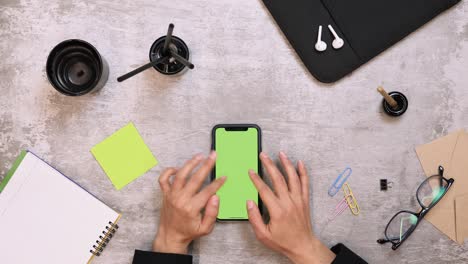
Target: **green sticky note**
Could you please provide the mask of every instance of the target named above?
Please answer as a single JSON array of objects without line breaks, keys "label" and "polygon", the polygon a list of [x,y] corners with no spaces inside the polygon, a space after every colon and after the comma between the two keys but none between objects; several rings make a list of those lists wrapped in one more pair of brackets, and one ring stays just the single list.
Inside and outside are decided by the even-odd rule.
[{"label": "green sticky note", "polygon": [[94,156],[112,182],[118,191],[119,190],[137,178],[145,173],[153,167],[157,165],[158,162],[144,142],[133,123],[130,123],[119,130],[103,141],[92,148],[91,152]]}]

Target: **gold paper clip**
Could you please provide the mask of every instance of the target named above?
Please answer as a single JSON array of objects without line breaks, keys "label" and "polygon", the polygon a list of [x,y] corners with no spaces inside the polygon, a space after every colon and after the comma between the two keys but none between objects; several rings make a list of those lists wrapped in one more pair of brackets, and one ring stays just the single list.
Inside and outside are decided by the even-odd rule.
[{"label": "gold paper clip", "polygon": [[353,215],[359,215],[360,211],[359,206],[355,197],[351,189],[348,184],[349,183],[345,183],[342,188],[343,192],[344,192],[344,196],[346,199],[346,201]]}]

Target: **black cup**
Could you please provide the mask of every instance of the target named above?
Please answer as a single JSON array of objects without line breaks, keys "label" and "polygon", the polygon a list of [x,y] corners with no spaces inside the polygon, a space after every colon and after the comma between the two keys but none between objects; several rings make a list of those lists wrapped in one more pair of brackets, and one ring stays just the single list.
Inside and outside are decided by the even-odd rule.
[{"label": "black cup", "polygon": [[[174,75],[182,72],[187,67],[173,59],[166,62],[158,64],[152,67],[159,72],[166,75]],[[176,36],[172,36],[171,43],[168,49],[176,53],[187,60],[190,60],[190,55],[189,48],[183,40]],[[159,59],[168,55],[163,53],[164,47],[164,43],[166,39],[166,36],[162,36],[155,41],[152,45],[149,52],[149,58],[151,62],[155,61]]]},{"label": "black cup", "polygon": [[392,108],[386,101],[385,99],[383,100],[382,105],[385,113],[391,116],[397,117],[403,115],[406,111],[408,107],[408,100],[405,95],[399,92],[394,91],[389,93],[389,94],[397,103],[398,104],[396,108]]},{"label": "black cup", "polygon": [[49,81],[55,89],[63,94],[71,96],[78,96],[99,90],[104,86],[107,81],[109,74],[109,68],[107,63],[94,46],[82,40],[76,39],[70,39],[62,42],[55,46],[48,56],[46,68],[47,76]]}]

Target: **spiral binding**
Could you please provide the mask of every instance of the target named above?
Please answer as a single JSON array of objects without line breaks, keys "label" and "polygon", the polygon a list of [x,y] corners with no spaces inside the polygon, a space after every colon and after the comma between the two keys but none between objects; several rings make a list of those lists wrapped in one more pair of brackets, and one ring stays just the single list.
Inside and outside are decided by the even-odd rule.
[{"label": "spiral binding", "polygon": [[104,249],[107,245],[119,227],[118,225],[113,223],[114,222],[109,221],[107,226],[105,226],[105,230],[101,232],[104,235],[99,235],[99,239],[94,242],[97,243],[93,245],[91,250],[89,251],[95,256],[100,256]]}]

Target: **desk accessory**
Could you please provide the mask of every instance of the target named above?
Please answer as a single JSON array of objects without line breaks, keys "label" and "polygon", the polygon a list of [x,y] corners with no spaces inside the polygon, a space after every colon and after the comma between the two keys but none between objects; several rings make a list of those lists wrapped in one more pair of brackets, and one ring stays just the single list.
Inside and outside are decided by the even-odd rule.
[{"label": "desk accessory", "polygon": [[[352,214],[356,216],[359,215],[360,211],[359,206],[355,197],[351,189],[347,183],[343,183],[341,188],[342,188],[344,195],[343,199],[337,204],[332,212],[328,215],[325,226],[320,233],[320,235],[331,222],[332,222],[348,208],[350,208]],[[351,169],[350,168],[346,168],[344,172],[339,175],[339,178],[347,172],[348,172],[347,176],[348,178],[351,173]]]},{"label": "desk accessory", "polygon": [[[359,1],[339,0],[295,0],[291,1],[277,0],[262,0],[278,25],[309,71],[316,79],[322,82],[329,83],[339,80],[410,34],[441,13],[459,2],[461,0],[403,0],[385,1],[363,0]],[[316,41],[316,35],[312,34],[320,24],[331,24],[338,35],[342,37],[346,45],[335,52],[317,52],[313,46]],[[331,43],[330,36],[322,36],[324,42]],[[399,52],[398,48],[390,52]]]},{"label": "desk accessory", "polygon": [[380,179],[380,190],[382,191],[386,191],[390,188],[392,188],[393,182],[388,182],[388,180],[386,179]]},{"label": "desk accessory", "polygon": [[118,78],[117,80],[120,82],[132,77],[137,74],[152,67],[158,66],[157,65],[165,62],[170,59],[169,58],[167,55],[166,57],[160,58],[154,61],[152,61],[134,70],[119,77]]},{"label": "desk accessory", "polygon": [[188,47],[183,40],[176,36],[173,36],[174,25],[170,24],[166,35],[159,38],[153,43],[150,49],[149,56],[150,62],[128,73],[117,78],[117,82],[121,82],[143,71],[152,67],[159,72],[166,75],[173,75],[182,72],[185,68],[194,69],[194,65],[189,60],[190,55]]},{"label": "desk accessory", "polygon": [[352,169],[350,167],[346,167],[343,172],[338,175],[338,176],[332,184],[328,191],[328,194],[333,197],[342,187],[345,183],[349,177],[352,173]]},{"label": "desk accessory", "polygon": [[259,156],[262,151],[262,134],[261,129],[258,125],[252,124],[218,124],[213,127],[211,135],[211,149],[216,152],[216,160],[215,165],[211,173],[211,182],[225,175],[237,175],[230,182],[226,182],[216,193],[221,202],[218,210],[217,221],[221,222],[230,221],[248,221],[248,213],[245,205],[245,201],[250,200],[257,204],[262,214],[262,202],[258,191],[253,184],[247,172],[251,169],[261,177],[263,177],[262,167]]},{"label": "desk accessory", "polygon": [[346,182],[342,188],[343,188],[344,196],[342,200],[335,206],[334,210],[330,213],[328,217],[327,216],[326,226],[332,222],[348,208],[350,208],[352,214],[356,216],[359,215],[360,211],[359,206],[356,199],[349,186]]},{"label": "desk accessory", "polygon": [[457,221],[458,217],[468,214],[468,205],[461,206],[463,197],[468,196],[468,179],[467,175],[468,169],[468,133],[463,130],[459,130],[454,132],[423,145],[416,147],[416,152],[424,172],[427,177],[438,173],[438,165],[442,165],[445,169],[445,175],[448,175],[456,181],[449,192],[446,193],[444,197],[431,212],[425,219],[450,238],[461,245],[468,236],[464,236],[464,230],[468,230],[468,222]]},{"label": "desk accessory", "polygon": [[347,202],[347,197],[345,196],[335,207],[329,214],[325,223],[325,225],[322,229],[321,227],[320,236],[321,236],[323,231],[325,231],[330,223],[331,223],[346,210],[349,206]]},{"label": "desk accessory", "polygon": [[400,211],[393,216],[388,223],[385,229],[385,238],[376,240],[379,244],[389,243],[388,242],[392,243],[392,249],[395,250],[410,236],[420,222],[425,216],[446,194],[454,182],[454,178],[447,179],[443,176],[444,172],[444,168],[440,165],[438,168],[438,174],[431,176],[422,182],[416,192],[416,198],[421,208],[418,213],[405,210]]},{"label": "desk accessory", "polygon": [[[99,256],[110,241],[118,228],[117,223],[120,219],[120,215],[85,190],[30,152],[23,151],[7,174],[2,183],[2,190],[0,194],[0,246],[2,244],[1,263],[27,264],[31,263],[70,264],[77,264],[90,263],[95,256]],[[29,245],[25,253],[25,243]]]},{"label": "desk accessory", "polygon": [[394,117],[402,115],[405,113],[408,107],[408,101],[405,95],[399,92],[394,91],[389,93],[386,92],[382,86],[378,86],[377,90],[384,98],[382,102],[382,106],[384,110],[385,113],[389,115]]},{"label": "desk accessory", "polygon": [[349,207],[353,215],[357,216],[360,212],[360,209],[356,199],[348,183],[345,183],[342,188],[344,193],[344,196]]},{"label": "desk accessory", "polygon": [[48,79],[52,86],[58,91],[63,94],[71,96],[80,96],[91,92],[100,90],[106,84],[109,74],[109,67],[107,63],[94,46],[85,41],[77,39],[70,39],[60,43],[52,49],[47,59],[46,70]]},{"label": "desk accessory", "polygon": [[322,52],[326,50],[327,48],[327,44],[323,41],[322,40],[322,27],[320,24],[318,32],[317,41],[315,45],[315,49],[319,52]]},{"label": "desk accessory", "polygon": [[117,190],[119,190],[145,173],[158,164],[158,162],[144,142],[133,123],[130,123],[125,126],[92,148],[91,152],[94,156]]},{"label": "desk accessory", "polygon": [[462,245],[467,238],[468,240],[468,194],[464,194],[466,195],[461,195],[456,197],[455,199],[455,203],[456,219],[456,227],[457,225],[456,232],[457,242]]},{"label": "desk accessory", "polygon": [[337,50],[343,47],[344,45],[344,40],[341,38],[340,38],[331,25],[328,25],[329,30],[330,30],[334,37],[334,39],[332,43],[333,48]]},{"label": "desk accessory", "polygon": [[331,222],[335,220],[337,216],[341,215],[349,206],[347,202],[347,200],[345,196],[335,207],[333,211],[329,216],[327,220],[327,222]]}]

